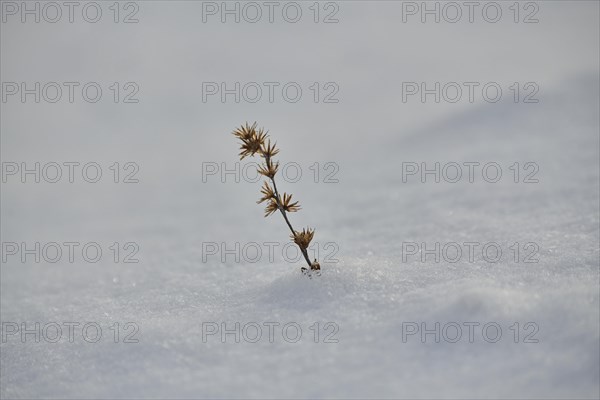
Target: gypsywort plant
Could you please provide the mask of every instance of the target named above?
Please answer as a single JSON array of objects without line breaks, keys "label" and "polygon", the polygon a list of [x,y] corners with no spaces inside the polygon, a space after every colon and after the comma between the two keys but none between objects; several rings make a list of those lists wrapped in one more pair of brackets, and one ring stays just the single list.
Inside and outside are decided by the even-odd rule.
[{"label": "gypsywort plant", "polygon": [[276,144],[272,144],[267,132],[263,128],[257,129],[257,123],[250,125],[247,123],[234,130],[233,135],[241,141],[241,151],[239,155],[241,160],[248,156],[253,156],[257,155],[265,161],[257,168],[258,173],[269,179],[263,183],[261,190],[262,196],[257,203],[261,203],[266,202],[265,217],[268,217],[279,210],[291,232],[290,236],[293,241],[300,249],[309,267],[301,267],[302,272],[310,276],[313,272],[320,275],[320,265],[316,259],[312,262],[309,259],[307,250],[314,235],[314,229],[308,228],[297,231],[292,227],[287,214],[301,210],[297,201],[292,202],[292,194],[283,193],[282,197],[277,188],[275,177],[278,171],[279,163],[273,160],[273,157],[279,153]]}]

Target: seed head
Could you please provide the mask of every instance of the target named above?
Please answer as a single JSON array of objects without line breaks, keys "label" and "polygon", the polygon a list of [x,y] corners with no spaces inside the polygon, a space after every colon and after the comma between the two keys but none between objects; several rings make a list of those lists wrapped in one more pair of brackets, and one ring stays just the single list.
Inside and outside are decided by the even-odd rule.
[{"label": "seed head", "polygon": [[269,159],[265,164],[261,165],[257,168],[257,172],[262,175],[269,178],[273,179],[275,176],[278,170],[279,163],[277,162],[273,163]]},{"label": "seed head", "polygon": [[279,207],[275,198],[271,198],[273,199],[270,199],[268,204],[265,209],[265,215],[263,216],[267,217],[274,213],[275,212],[279,209]]},{"label": "seed head", "polygon": [[263,156],[267,159],[269,159],[279,153],[279,149],[276,148],[276,143],[272,145],[270,139],[269,139],[267,143],[262,145],[260,150]]},{"label": "seed head", "polygon": [[297,201],[292,203],[291,201],[292,197],[292,195],[290,194],[284,193],[282,202],[280,198],[280,201],[281,205],[284,210],[288,212],[296,212],[300,210],[300,207]]},{"label": "seed head", "polygon": [[267,181],[265,181],[261,189],[261,194],[262,192],[263,196],[258,202],[257,200],[257,204],[259,204],[265,201],[272,200],[270,199],[275,199],[275,195],[274,191],[270,186]]},{"label": "seed head", "polygon": [[303,250],[307,249],[314,235],[314,229],[306,228],[300,232],[296,231],[290,236],[295,243]]},{"label": "seed head", "polygon": [[243,141],[247,141],[249,140],[256,135],[256,128],[257,124],[256,122],[251,126],[246,122],[245,126],[241,125],[240,127],[233,131],[233,135],[234,135],[238,138]]},{"label": "seed head", "polygon": [[256,128],[256,123],[250,126],[247,122],[246,125],[242,125],[233,132],[233,135],[241,140],[241,145],[240,149],[242,150],[239,154],[241,161],[247,156],[254,156],[258,152],[260,152],[262,146],[264,146],[267,135],[262,128],[258,130]]}]

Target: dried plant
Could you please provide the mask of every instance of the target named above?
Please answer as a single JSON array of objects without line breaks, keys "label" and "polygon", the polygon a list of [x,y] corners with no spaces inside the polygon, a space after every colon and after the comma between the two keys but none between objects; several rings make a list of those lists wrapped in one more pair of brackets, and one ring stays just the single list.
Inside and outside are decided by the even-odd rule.
[{"label": "dried plant", "polygon": [[257,129],[257,123],[250,125],[247,123],[233,131],[233,135],[241,141],[240,153],[239,155],[241,160],[248,156],[253,156],[258,154],[265,162],[257,168],[258,173],[269,179],[272,185],[268,181],[264,181],[261,191],[262,196],[257,203],[267,202],[265,210],[265,218],[279,210],[291,232],[291,239],[300,249],[307,263],[309,268],[302,267],[302,271],[309,275],[315,270],[318,275],[320,272],[320,265],[315,258],[312,263],[308,256],[308,248],[314,236],[314,229],[308,228],[304,229],[300,232],[294,230],[288,218],[287,213],[296,212],[301,209],[297,201],[292,202],[292,194],[283,193],[282,197],[278,191],[275,179],[280,164],[271,158],[280,152],[276,147],[276,143],[272,144],[267,132],[265,132],[263,128]]}]

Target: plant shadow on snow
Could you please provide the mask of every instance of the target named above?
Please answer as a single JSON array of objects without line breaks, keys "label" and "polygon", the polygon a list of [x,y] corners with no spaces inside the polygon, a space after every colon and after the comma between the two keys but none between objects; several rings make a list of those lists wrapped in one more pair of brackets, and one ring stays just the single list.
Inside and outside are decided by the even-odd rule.
[{"label": "plant shadow on snow", "polygon": [[261,287],[254,292],[254,301],[265,305],[282,309],[301,311],[318,310],[345,309],[351,304],[363,308],[374,309],[399,301],[402,294],[407,292],[414,288],[414,283],[403,275],[403,269],[383,265],[379,268],[368,268],[372,261],[355,258],[349,258],[335,265],[327,265],[323,266],[321,275],[310,278],[304,275],[299,271],[290,271]]},{"label": "plant shadow on snow", "polygon": [[261,288],[258,294],[258,301],[263,303],[276,305],[279,307],[287,309],[308,310],[318,308],[328,307],[330,303],[338,301],[340,296],[345,297],[352,290],[352,286],[357,286],[347,273],[341,273],[337,266],[336,269],[328,268],[324,268],[322,275],[313,277],[312,279],[304,275],[299,271],[290,272],[274,280],[265,286]]}]

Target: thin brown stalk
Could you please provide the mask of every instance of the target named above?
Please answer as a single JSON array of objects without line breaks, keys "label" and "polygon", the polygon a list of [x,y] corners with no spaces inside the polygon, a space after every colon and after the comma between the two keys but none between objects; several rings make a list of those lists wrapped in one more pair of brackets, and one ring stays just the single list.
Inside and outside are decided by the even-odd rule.
[{"label": "thin brown stalk", "polygon": [[[271,179],[276,196],[276,200],[278,204],[279,210],[281,213],[293,236],[294,236],[296,231],[295,231],[290,222],[288,219],[286,212],[283,208],[280,203],[278,190],[276,184],[274,177]],[[302,253],[310,269],[311,267],[312,269],[312,264],[308,256],[307,250],[299,246],[298,246]]]}]

